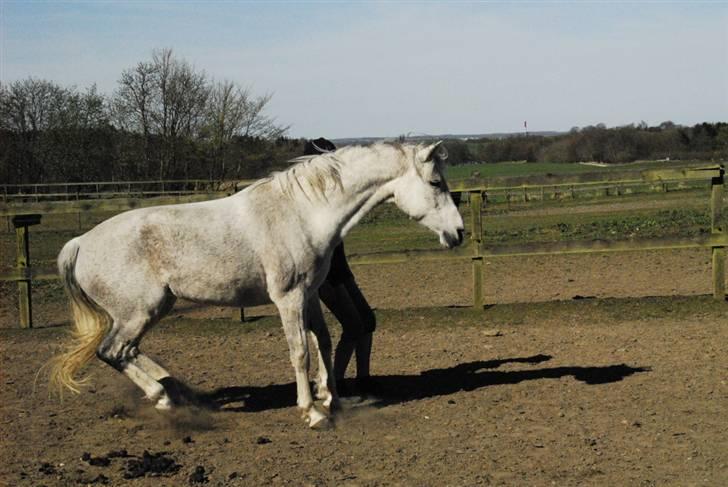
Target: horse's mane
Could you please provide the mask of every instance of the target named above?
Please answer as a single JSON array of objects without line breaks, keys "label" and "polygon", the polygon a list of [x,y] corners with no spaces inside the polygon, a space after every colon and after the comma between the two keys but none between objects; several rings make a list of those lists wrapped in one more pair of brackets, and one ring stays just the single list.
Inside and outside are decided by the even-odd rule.
[{"label": "horse's mane", "polygon": [[333,152],[319,155],[302,156],[289,160],[293,165],[284,171],[272,173],[271,178],[279,187],[282,192],[291,197],[300,193],[306,199],[311,200],[316,198],[326,200],[326,191],[328,187],[343,189],[340,170],[343,162]]},{"label": "horse's mane", "polygon": [[253,184],[250,188],[268,184],[275,184],[281,192],[289,197],[293,198],[299,195],[310,201],[315,199],[327,200],[326,193],[328,189],[343,190],[341,170],[344,166],[351,163],[355,156],[364,152],[379,152],[385,150],[396,150],[406,155],[405,146],[410,145],[397,142],[378,142],[370,145],[355,145],[343,147],[335,151],[317,155],[309,155],[297,157],[288,161],[293,164],[288,168],[282,171],[273,172],[267,177]]}]

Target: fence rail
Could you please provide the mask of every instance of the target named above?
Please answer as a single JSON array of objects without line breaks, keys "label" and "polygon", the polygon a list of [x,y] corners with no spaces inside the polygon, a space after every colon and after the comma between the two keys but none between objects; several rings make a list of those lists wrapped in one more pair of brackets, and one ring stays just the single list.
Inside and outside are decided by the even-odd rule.
[{"label": "fence rail", "polygon": [[106,199],[120,197],[131,197],[176,196],[202,193],[231,192],[250,184],[252,180],[231,181],[194,179],[192,180],[161,180],[139,181],[107,181],[101,182],[6,184],[0,185],[0,199],[3,203],[20,204],[31,202],[50,201],[65,201],[95,199]]},{"label": "fence rail", "polygon": [[202,201],[226,196],[229,193],[221,192],[212,192],[208,193],[199,193],[187,195],[167,196],[162,196],[146,198],[119,198],[95,200],[29,202],[21,205],[16,204],[0,203],[0,216],[10,217],[25,214],[61,214],[91,212],[100,212],[123,211],[137,208]]},{"label": "fence rail", "polygon": [[[95,182],[0,184],[0,202],[7,206],[24,205],[30,203],[126,198],[141,198],[203,194],[230,193],[242,189],[255,180],[217,180],[193,179],[188,180],[109,181]],[[467,178],[450,181],[454,192],[477,190],[487,191],[490,202],[496,201],[500,198],[508,201],[522,199],[526,201],[574,197],[582,195],[618,195],[651,191],[667,192],[674,189],[678,190],[704,186],[705,178],[690,176],[696,171],[691,169],[679,170],[662,170],[663,175],[656,177],[647,175],[640,178],[581,182],[533,182],[514,185],[492,184],[482,178]]]},{"label": "fence rail", "polygon": [[[473,307],[483,309],[483,258],[492,258],[537,255],[571,254],[697,248],[710,248],[712,257],[712,288],[715,299],[725,299],[725,261],[728,236],[720,224],[723,209],[724,169],[721,165],[680,171],[674,170],[644,172],[642,181],[622,181],[617,183],[663,184],[667,182],[710,182],[711,234],[696,238],[674,238],[608,241],[583,241],[494,246],[483,244],[482,204],[484,195],[492,191],[513,188],[489,187],[481,182],[466,180],[452,182],[451,192],[468,194],[471,224],[470,243],[452,250],[408,250],[348,256],[352,265],[390,264],[426,260],[470,260],[472,268],[473,294]],[[22,205],[0,204],[0,215],[12,216],[17,235],[18,248],[16,269],[0,274],[0,281],[17,281],[19,288],[21,327],[32,327],[31,284],[33,280],[59,279],[55,268],[31,268],[29,252],[29,226],[40,222],[41,214],[54,213],[75,213],[81,211],[114,211],[140,207],[209,199],[227,194],[223,192],[147,199],[137,198],[58,202],[38,202]],[[600,183],[567,183],[566,186],[596,184]],[[240,309],[235,315],[241,319],[244,315]]]}]

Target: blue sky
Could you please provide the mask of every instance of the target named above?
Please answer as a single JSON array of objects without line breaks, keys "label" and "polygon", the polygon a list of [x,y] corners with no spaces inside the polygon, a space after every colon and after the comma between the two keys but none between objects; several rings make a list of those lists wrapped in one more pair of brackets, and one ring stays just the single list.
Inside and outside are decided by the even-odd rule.
[{"label": "blue sky", "polygon": [[506,132],[520,131],[526,119],[530,130],[562,130],[601,122],[613,126],[644,120],[653,125],[669,119],[681,124],[728,120],[728,2],[236,2],[106,1],[84,2],[0,1],[0,79],[5,82],[33,76],[83,88],[95,82],[102,92],[112,93],[122,70],[150,57],[153,48],[169,47],[213,78],[235,80],[258,93],[273,92],[270,114],[291,127],[291,135],[304,137],[391,136],[410,132],[420,134]]}]

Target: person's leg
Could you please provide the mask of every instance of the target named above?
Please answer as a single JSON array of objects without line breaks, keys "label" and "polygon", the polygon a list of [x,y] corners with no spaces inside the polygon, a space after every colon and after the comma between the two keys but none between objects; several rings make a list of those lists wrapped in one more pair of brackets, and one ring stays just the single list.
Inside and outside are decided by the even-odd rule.
[{"label": "person's leg", "polygon": [[356,343],[356,349],[357,379],[366,378],[370,377],[370,362],[373,337],[373,333],[367,333],[362,335]]},{"label": "person's leg", "polygon": [[353,276],[345,282],[347,293],[355,307],[362,326],[362,333],[359,337],[356,343],[357,385],[363,392],[372,392],[372,383],[370,379],[370,365],[373,337],[373,333],[376,328],[376,316],[354,279]]},{"label": "person's leg", "polygon": [[340,395],[345,396],[346,392],[343,380],[352,355],[356,349],[357,373],[357,384],[363,393],[369,391],[370,361],[372,345],[372,334],[376,327],[376,318],[373,311],[356,283],[354,276],[349,267],[342,243],[334,249],[329,273],[325,282],[319,290],[320,297],[342,325],[342,336],[336,348],[334,363],[334,376],[340,385]]},{"label": "person's leg", "polygon": [[327,280],[319,289],[319,296],[324,303],[342,325],[342,335],[336,347],[334,361],[334,376],[337,381],[341,381],[344,377],[347,368],[351,358],[357,345],[357,339],[361,334],[362,324],[356,308],[350,298],[348,293],[343,285],[332,286]]}]

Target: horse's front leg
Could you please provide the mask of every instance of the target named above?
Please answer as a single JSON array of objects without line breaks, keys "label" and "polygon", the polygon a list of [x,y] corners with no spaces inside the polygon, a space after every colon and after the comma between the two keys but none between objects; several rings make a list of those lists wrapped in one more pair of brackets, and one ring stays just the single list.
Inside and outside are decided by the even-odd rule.
[{"label": "horse's front leg", "polygon": [[313,398],[308,378],[309,366],[309,354],[306,333],[306,303],[302,292],[298,291],[288,292],[284,298],[276,300],[289,348],[291,362],[294,368],[297,387],[297,404],[302,413],[303,418],[311,428],[320,428],[328,425],[328,416],[315,408]]},{"label": "horse's front leg", "polygon": [[313,334],[312,337],[316,342],[318,353],[318,359],[317,398],[323,400],[323,406],[330,410],[338,408],[339,404],[336,388],[336,383],[333,376],[332,369],[331,355],[332,347],[331,340],[321,308],[318,293],[308,302],[307,315],[310,330]]}]

